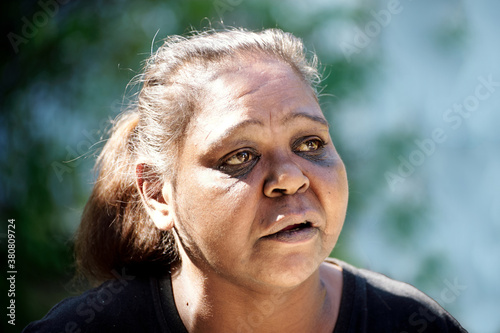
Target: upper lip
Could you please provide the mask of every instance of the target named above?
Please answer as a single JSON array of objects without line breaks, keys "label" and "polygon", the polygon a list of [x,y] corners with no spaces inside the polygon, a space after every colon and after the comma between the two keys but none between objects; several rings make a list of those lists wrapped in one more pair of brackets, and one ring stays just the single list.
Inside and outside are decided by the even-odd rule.
[{"label": "upper lip", "polygon": [[279,232],[286,228],[294,225],[298,225],[304,223],[310,223],[310,227],[318,227],[318,223],[314,213],[310,211],[305,211],[303,212],[293,212],[283,213],[277,214],[276,219],[269,228],[264,236],[269,236]]}]

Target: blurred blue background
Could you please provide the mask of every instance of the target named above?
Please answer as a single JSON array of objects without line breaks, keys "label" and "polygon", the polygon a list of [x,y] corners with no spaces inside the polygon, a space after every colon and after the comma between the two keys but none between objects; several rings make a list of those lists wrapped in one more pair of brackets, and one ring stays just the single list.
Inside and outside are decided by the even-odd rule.
[{"label": "blurred blue background", "polygon": [[[351,195],[345,227],[333,255],[359,266],[368,268],[415,285],[439,302],[471,332],[500,333],[500,130],[500,19],[500,2],[491,0],[408,0],[394,1],[344,0],[274,1],[265,0],[165,1],[94,1],[41,0],[2,3],[2,24],[0,144],[2,171],[0,175],[2,275],[6,271],[7,245],[7,219],[16,218],[17,269],[16,294],[17,332],[30,321],[41,318],[56,302],[74,293],[71,239],[92,186],[93,176],[91,169],[111,120],[118,114],[133,91],[124,92],[128,81],[141,70],[143,60],[170,34],[183,34],[194,28],[232,26],[254,29],[277,27],[303,38],[308,48],[318,54],[325,76],[322,106],[332,125],[332,136],[347,166]],[[2,293],[8,289],[5,278],[1,280]],[[8,329],[4,315],[1,326]]]}]

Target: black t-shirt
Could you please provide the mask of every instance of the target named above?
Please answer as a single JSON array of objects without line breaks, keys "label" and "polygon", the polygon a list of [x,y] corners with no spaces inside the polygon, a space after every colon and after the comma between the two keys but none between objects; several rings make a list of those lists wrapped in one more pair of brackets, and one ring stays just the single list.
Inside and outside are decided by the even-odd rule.
[{"label": "black t-shirt", "polygon": [[[59,303],[43,318],[28,325],[23,332],[75,333],[80,332],[142,332],[187,333],[176,308],[169,273],[161,277],[141,277],[130,275],[124,272],[114,272],[117,279],[109,281],[94,289],[88,291],[79,296],[66,299]],[[358,269],[340,260],[331,260],[343,268],[343,284],[340,310],[336,325],[333,333],[364,332],[368,333],[387,332],[402,333],[445,332],[466,332],[454,318],[433,300],[412,286],[389,278],[383,275],[363,269]],[[259,332],[258,327],[252,327],[247,323],[242,330]]]}]

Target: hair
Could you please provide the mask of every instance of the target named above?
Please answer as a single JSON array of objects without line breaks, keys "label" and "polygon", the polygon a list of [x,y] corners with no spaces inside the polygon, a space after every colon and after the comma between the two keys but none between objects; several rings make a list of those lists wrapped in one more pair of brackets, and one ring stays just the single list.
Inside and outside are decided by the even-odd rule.
[{"label": "hair", "polygon": [[173,36],[166,39],[163,44],[146,62],[143,74],[139,75],[137,82],[142,85],[132,108],[118,117],[111,131],[111,135],[97,159],[96,165],[97,179],[83,213],[80,225],[75,237],[75,251],[77,272],[93,282],[99,282],[114,278],[114,271],[127,267],[139,267],[155,270],[180,261],[172,232],[157,229],[143,205],[137,186],[135,170],[138,163],[144,163],[148,166],[149,176],[156,177],[159,188],[166,180],[176,184],[177,157],[182,148],[185,131],[195,112],[200,109],[205,91],[204,86],[216,75],[238,61],[248,61],[248,56],[265,56],[288,64],[316,93],[320,81],[315,54],[308,59],[301,39],[275,28],[253,33],[243,29],[228,29],[221,31],[196,32],[187,37]]}]

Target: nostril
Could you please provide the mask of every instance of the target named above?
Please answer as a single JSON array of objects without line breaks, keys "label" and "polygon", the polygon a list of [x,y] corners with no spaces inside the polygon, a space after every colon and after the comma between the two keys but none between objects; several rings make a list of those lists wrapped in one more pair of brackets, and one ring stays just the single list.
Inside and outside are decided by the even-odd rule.
[{"label": "nostril", "polygon": [[308,183],[304,183],[297,191],[297,192],[301,193],[306,190],[307,190],[308,186]]},{"label": "nostril", "polygon": [[286,195],[292,195],[298,192],[302,193],[306,192],[309,186],[309,179],[301,170],[294,165],[291,166],[290,163],[281,163],[269,175],[264,184],[264,194],[270,197],[274,197]]},{"label": "nostril", "polygon": [[285,189],[281,189],[277,188],[278,189],[273,189],[272,192],[278,194],[282,194],[282,195],[286,194],[286,190]]}]

